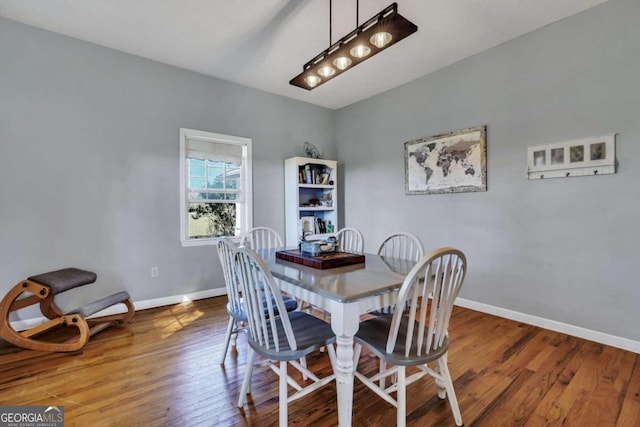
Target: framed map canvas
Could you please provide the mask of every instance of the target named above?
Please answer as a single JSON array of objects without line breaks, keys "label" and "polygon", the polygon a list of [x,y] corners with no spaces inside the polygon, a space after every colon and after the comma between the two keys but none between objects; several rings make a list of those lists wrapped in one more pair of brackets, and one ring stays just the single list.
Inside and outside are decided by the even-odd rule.
[{"label": "framed map canvas", "polygon": [[414,140],[405,142],[405,195],[444,193],[487,191],[486,168],[486,126],[480,126],[461,130],[441,135]]}]

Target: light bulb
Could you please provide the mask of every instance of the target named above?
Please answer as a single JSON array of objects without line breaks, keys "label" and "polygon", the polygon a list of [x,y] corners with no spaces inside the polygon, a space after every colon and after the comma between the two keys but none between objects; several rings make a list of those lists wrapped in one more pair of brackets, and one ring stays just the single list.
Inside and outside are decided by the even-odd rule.
[{"label": "light bulb", "polygon": [[320,83],[321,79],[318,77],[314,75],[310,75],[304,78],[304,79],[308,86],[313,87]]},{"label": "light bulb", "polygon": [[392,36],[390,33],[386,32],[379,32],[375,34],[370,38],[371,45],[372,44],[379,48],[383,48],[386,45],[392,40]]},{"label": "light bulb", "polygon": [[347,68],[352,62],[350,58],[346,57],[342,56],[344,57],[339,57],[334,60],[333,63],[338,69],[343,70]]},{"label": "light bulb", "polygon": [[352,56],[356,58],[362,58],[370,54],[371,49],[367,46],[363,45],[358,45],[354,47],[350,50],[351,57]]},{"label": "light bulb", "polygon": [[326,78],[334,74],[335,74],[335,69],[328,65],[326,65],[318,69],[318,71],[317,71],[319,75]]}]

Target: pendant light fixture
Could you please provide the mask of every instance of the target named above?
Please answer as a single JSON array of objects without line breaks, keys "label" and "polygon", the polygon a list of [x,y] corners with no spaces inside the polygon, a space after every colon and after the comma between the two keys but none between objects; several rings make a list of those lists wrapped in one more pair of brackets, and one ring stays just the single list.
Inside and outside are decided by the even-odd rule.
[{"label": "pendant light fixture", "polygon": [[397,3],[392,4],[358,27],[359,0],[356,4],[356,29],[352,31],[335,43],[331,44],[331,0],[330,1],[329,47],[304,65],[303,72],[291,80],[290,84],[309,90],[313,89],[319,86],[396,43],[417,31],[417,26],[399,14]]}]

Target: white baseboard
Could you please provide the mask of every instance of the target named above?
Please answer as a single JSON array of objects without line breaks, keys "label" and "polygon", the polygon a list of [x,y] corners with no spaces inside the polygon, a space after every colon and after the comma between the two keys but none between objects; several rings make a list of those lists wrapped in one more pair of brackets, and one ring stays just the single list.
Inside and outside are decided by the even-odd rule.
[{"label": "white baseboard", "polygon": [[[640,354],[640,342],[564,323],[536,316],[518,312],[462,298],[456,298],[456,305],[489,314],[532,325],[618,348]],[[134,302],[136,311],[148,309],[180,303],[188,301],[226,295],[226,288],[222,287],[182,295],[178,295]],[[43,323],[48,319],[41,317],[37,318],[11,322],[12,327],[18,331],[28,329]],[[121,304],[107,308],[94,316],[101,316],[125,312]]]},{"label": "white baseboard", "polygon": [[[178,295],[137,302],[134,303],[136,311],[153,308],[185,302],[192,300],[196,300],[224,295],[226,295],[226,287],[216,288],[182,295]],[[107,314],[105,313],[100,315]]]},{"label": "white baseboard", "polygon": [[455,304],[459,306],[520,322],[563,333],[573,336],[633,352],[640,354],[640,342],[592,330],[536,316],[518,312],[498,307],[461,298],[457,298]]},{"label": "white baseboard", "polygon": [[[226,295],[226,288],[222,287],[180,295],[171,296],[134,302],[134,306],[136,311],[176,304],[189,301],[224,295]],[[25,330],[41,324],[48,320],[44,317],[15,321],[11,321],[11,326],[17,331]],[[122,313],[126,310],[122,304],[117,304],[98,313],[90,317],[95,317]]]}]

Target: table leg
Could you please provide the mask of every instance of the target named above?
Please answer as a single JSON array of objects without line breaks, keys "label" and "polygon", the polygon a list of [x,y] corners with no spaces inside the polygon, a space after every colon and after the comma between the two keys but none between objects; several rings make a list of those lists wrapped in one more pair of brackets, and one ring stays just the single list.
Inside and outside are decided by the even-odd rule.
[{"label": "table leg", "polygon": [[339,303],[336,302],[331,314],[332,328],[336,336],[336,364],[335,369],[336,377],[337,399],[339,427],[350,427],[352,420],[353,392],[354,384],[354,372],[355,368],[353,358],[353,338],[359,327],[358,305]]}]

